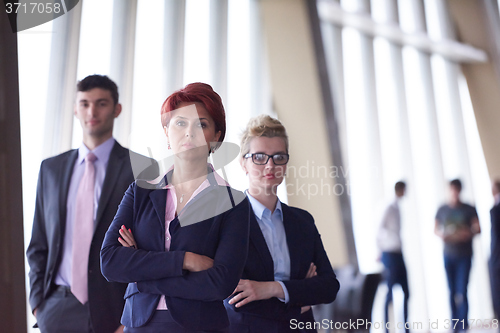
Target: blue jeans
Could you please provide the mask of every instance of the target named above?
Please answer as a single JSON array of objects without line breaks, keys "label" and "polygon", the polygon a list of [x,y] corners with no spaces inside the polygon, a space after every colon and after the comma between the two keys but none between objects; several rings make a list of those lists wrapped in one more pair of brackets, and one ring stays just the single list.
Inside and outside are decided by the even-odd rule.
[{"label": "blue jeans", "polygon": [[[388,289],[388,293],[386,297],[385,308],[385,319],[386,323],[389,322],[389,318],[388,309],[390,304],[393,300],[392,289],[395,284],[400,284],[401,287],[404,293],[404,302],[403,306],[404,312],[404,322],[408,323],[408,306],[409,292],[406,269],[402,254],[403,253],[389,252],[382,252],[382,262],[385,266],[384,277],[387,282]],[[410,331],[405,328],[406,333]],[[389,332],[388,328],[386,332]]]},{"label": "blue jeans", "polygon": [[[444,255],[444,261],[450,294],[450,303],[452,315],[452,319],[457,319],[458,323],[454,328],[455,332],[467,330],[468,326],[468,309],[467,288],[471,266],[471,256],[456,256]],[[452,323],[454,326],[455,322]]]}]

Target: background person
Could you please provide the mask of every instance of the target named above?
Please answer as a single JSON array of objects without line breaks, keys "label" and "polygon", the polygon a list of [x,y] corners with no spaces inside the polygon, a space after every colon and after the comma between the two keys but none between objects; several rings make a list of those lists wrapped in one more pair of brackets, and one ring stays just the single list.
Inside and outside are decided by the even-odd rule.
[{"label": "background person", "polygon": [[455,179],[449,182],[450,197],[449,202],[441,206],[438,210],[435,221],[435,234],[444,240],[444,261],[450,294],[450,303],[452,318],[459,320],[454,331],[463,331],[467,329],[468,325],[468,307],[467,288],[471,266],[472,254],[472,239],[474,235],[480,233],[480,227],[476,208],[460,201],[460,193],[462,189],[462,184],[459,179]]},{"label": "background person", "polygon": [[207,156],[219,147],[225,136],[225,114],[221,99],[208,84],[193,83],[169,96],[162,106],[162,122],[169,146],[174,154],[174,166],[153,189],[150,184],[142,187],[140,182],[133,183],[127,191],[114,220],[106,235],[101,252],[102,271],[108,280],[129,283],[125,297],[126,301],[122,319],[126,332],[196,332],[200,331],[226,332],[229,324],[223,301],[236,287],[242,272],[248,248],[248,222],[249,208],[247,200],[243,193],[233,190],[207,163]]},{"label": "background person", "polygon": [[246,193],[251,206],[251,212],[249,216],[250,228],[250,238],[249,251],[242,277],[235,291],[235,295],[225,302],[231,324],[230,331],[234,333],[241,332],[271,333],[276,332],[297,332],[291,328],[291,320],[315,322],[310,305],[333,302],[340,287],[327,256],[313,218],[307,211],[286,205],[279,200],[276,194],[277,187],[283,180],[288,160],[288,138],[284,126],[276,119],[263,115],[250,120],[241,140],[241,164],[249,179],[249,188]]},{"label": "background person", "polygon": [[490,278],[492,293],[493,306],[496,318],[500,320],[500,181],[496,180],[493,184],[492,188],[492,192],[495,201],[494,205],[490,211],[491,221],[491,252],[489,264],[490,272]]},{"label": "background person", "polygon": [[[395,199],[385,210],[380,226],[377,237],[377,245],[381,252],[381,259],[385,268],[384,273],[384,277],[387,283],[388,291],[386,298],[384,311],[385,317],[385,322],[389,323],[389,306],[393,301],[393,296],[392,289],[394,285],[399,284],[404,292],[403,309],[404,319],[404,323],[408,322],[408,306],[409,292],[406,268],[402,252],[401,227],[401,215],[399,206],[399,202],[405,194],[406,186],[404,182],[400,181],[395,184]],[[405,328],[406,333],[410,330]],[[390,330],[386,329],[387,333]]]},{"label": "background person", "polygon": [[[91,75],[78,82],[74,113],[83,128],[83,141],[80,147],[43,161],[40,168],[31,241],[27,250],[27,257],[30,268],[30,304],[42,332],[83,332],[108,333],[122,330],[119,320],[124,305],[123,296],[126,285],[117,283],[108,283],[100,273],[99,251],[105,234],[115,214],[123,194],[134,178],[128,149],[122,147],[112,136],[114,120],[123,111],[118,101],[118,90],[116,84],[106,76]],[[146,166],[153,161],[137,155],[134,162]]]}]

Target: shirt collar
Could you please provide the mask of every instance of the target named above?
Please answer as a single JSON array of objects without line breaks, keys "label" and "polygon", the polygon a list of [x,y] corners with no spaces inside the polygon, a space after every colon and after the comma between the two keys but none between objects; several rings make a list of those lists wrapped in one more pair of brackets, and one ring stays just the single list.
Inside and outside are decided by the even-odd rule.
[{"label": "shirt collar", "polygon": [[[249,193],[247,189],[245,192],[249,200],[255,215],[261,220],[266,210],[270,212],[268,208],[266,207],[255,198],[251,195]],[[282,218],[282,208],[280,200],[278,198],[277,203],[274,212],[278,213],[280,217],[281,220]]]},{"label": "shirt collar", "polygon": [[[105,165],[107,165],[111,151],[114,145],[115,141],[113,137],[112,137],[107,140],[98,146],[92,151],[96,156],[98,161],[99,161]],[[78,150],[78,156],[77,163],[79,164],[83,163],[85,158],[90,151],[86,145],[82,143]]]},{"label": "shirt collar", "polygon": [[[224,180],[215,170],[212,164],[211,163],[207,163],[207,168],[211,169],[215,179],[217,185],[221,186],[225,186],[230,187],[229,183]],[[167,184],[162,188],[165,189],[169,189],[173,187],[173,186],[168,180],[170,179],[167,179]],[[208,178],[209,176],[207,173],[207,178],[200,186],[206,183],[208,184],[206,185],[210,185],[210,182]],[[167,174],[173,170],[174,169],[174,165],[173,165],[168,169]],[[165,176],[160,177],[164,179]],[[172,175],[166,177],[168,177],[168,178]]]}]

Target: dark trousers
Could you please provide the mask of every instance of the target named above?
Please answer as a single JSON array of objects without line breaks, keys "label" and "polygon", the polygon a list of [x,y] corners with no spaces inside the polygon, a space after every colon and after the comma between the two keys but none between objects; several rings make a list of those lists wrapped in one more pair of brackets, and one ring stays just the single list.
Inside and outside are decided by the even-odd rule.
[{"label": "dark trousers", "polygon": [[212,331],[194,331],[186,329],[182,327],[174,321],[169,310],[156,310],[151,320],[144,326],[135,328],[125,327],[124,332],[127,333],[206,333],[212,332],[215,333],[225,333],[229,332],[228,330]]},{"label": "dark trousers", "polygon": [[301,315],[300,320],[291,319],[290,321],[281,321],[276,319],[266,318],[242,312],[238,312],[228,309],[228,314],[230,322],[230,333],[302,333],[317,332],[317,329],[299,329],[300,326],[305,328],[308,322],[314,326],[314,319],[312,309]]},{"label": "dark trousers", "polygon": [[[409,292],[406,267],[403,258],[402,253],[394,252],[382,252],[382,262],[385,266],[384,277],[387,283],[388,289],[385,305],[385,319],[386,323],[389,322],[389,316],[388,309],[390,304],[393,300],[393,296],[392,289],[395,284],[399,284],[404,292],[404,301],[403,305],[404,315],[404,322],[408,323],[408,306]],[[405,328],[405,332],[409,332],[409,329]]]},{"label": "dark trousers", "polygon": [[59,286],[50,296],[39,305],[36,316],[38,325],[42,333],[93,333],[92,324],[91,326],[88,304],[83,305],[77,300],[68,287]]},{"label": "dark trousers", "polygon": [[492,295],[493,306],[496,318],[500,320],[500,259],[497,263],[490,260],[489,265],[490,279]]},{"label": "dark trousers", "polygon": [[452,319],[457,319],[458,323],[454,328],[455,332],[467,330],[468,324],[468,309],[467,288],[471,266],[471,256],[453,256],[445,255],[444,258],[445,267],[450,293],[450,304],[452,315]]}]

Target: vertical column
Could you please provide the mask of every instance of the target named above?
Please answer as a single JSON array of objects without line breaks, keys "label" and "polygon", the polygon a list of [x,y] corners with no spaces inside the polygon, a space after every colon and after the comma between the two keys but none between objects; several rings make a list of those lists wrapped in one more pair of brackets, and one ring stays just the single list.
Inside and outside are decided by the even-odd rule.
[{"label": "vertical column", "polygon": [[500,114],[497,109],[500,102],[500,19],[494,9],[493,0],[478,1],[470,0],[448,1],[449,12],[452,17],[460,39],[464,43],[469,43],[485,51],[490,59],[487,63],[460,64],[467,82],[483,150],[487,165],[490,178],[494,179],[500,177],[500,154],[498,154],[498,144],[500,137],[497,125],[500,121]]},{"label": "vertical column", "polygon": [[268,64],[265,55],[265,47],[262,23],[262,18],[259,9],[259,1],[253,1],[249,1],[250,19],[250,59],[251,63],[250,80],[250,94],[251,98],[250,103],[250,117],[254,117],[260,114],[272,114],[272,98],[270,93]]},{"label": "vertical column", "polygon": [[[436,97],[437,115],[443,159],[443,166],[446,179],[461,178],[464,184],[464,199],[470,201],[473,199],[472,190],[472,182],[469,161],[469,157],[464,126],[458,81],[459,68],[457,64],[446,59],[442,55],[434,54],[431,59]],[[448,14],[448,10],[445,2],[441,0],[429,1],[425,0],[428,31],[430,37],[437,40],[451,40],[455,39],[451,21]]]},{"label": "vertical column", "polygon": [[19,93],[17,35],[12,32],[6,13],[0,13],[0,66],[0,227],[2,231],[0,237],[0,293],[1,297],[0,306],[0,321],[3,332],[18,332],[22,333],[27,331],[26,310],[26,298],[25,283],[22,194],[20,119],[19,110]]},{"label": "vertical column", "polygon": [[53,35],[52,39],[50,63],[50,71],[48,87],[47,106],[45,128],[43,158],[48,157],[62,152],[71,148],[74,103],[77,78],[77,70],[81,15],[82,11],[82,4],[80,1],[73,9],[66,14],[56,18],[53,22]]},{"label": "vertical column", "polygon": [[[383,185],[379,125],[377,109],[373,38],[365,35],[352,28],[344,28],[342,36],[345,86],[345,99],[347,134],[347,143],[349,154],[349,185],[351,197],[354,232],[356,241],[360,268],[363,273],[376,271],[378,267],[375,235],[377,227],[376,216],[380,216],[380,208],[383,204]],[[369,15],[370,11],[370,2],[363,0],[344,0],[340,3],[347,12],[365,13]]]},{"label": "vertical column", "polygon": [[288,166],[287,177],[287,190],[289,204],[308,210],[314,217],[322,238],[325,249],[333,266],[341,266],[350,262],[345,239],[346,235],[343,225],[340,201],[335,191],[340,192],[347,189],[336,185],[334,162],[330,152],[328,134],[319,75],[314,50],[314,45],[306,0],[266,0],[260,2],[270,73],[274,107],[279,117],[287,127],[289,137],[291,158]]},{"label": "vertical column", "polygon": [[124,145],[130,146],[129,137],[131,129],[134,68],[135,36],[136,28],[137,0],[115,0],[113,4],[113,14],[112,37],[110,68],[110,76],[118,85],[120,96],[120,101],[123,107],[123,111],[120,116],[116,119],[113,133],[115,138]]},{"label": "vertical column", "polygon": [[[340,103],[335,103],[338,96],[343,93],[343,89],[334,92],[331,86],[332,82],[343,85],[342,75],[343,71],[338,75],[329,73],[329,66],[333,64],[328,62],[326,48],[324,41],[327,36],[331,37],[335,36],[340,38],[332,40],[337,44],[328,43],[329,47],[341,52],[342,49],[340,36],[341,32],[339,28],[336,32],[330,31],[334,34],[323,37],[319,15],[317,6],[315,1],[307,1],[310,27],[312,34],[312,38],[314,45],[314,52],[324,111],[324,116],[328,130],[328,141],[330,149],[330,154],[334,162],[334,168],[342,170],[333,177],[336,185],[340,185],[343,189],[347,189],[349,185],[345,171],[347,169],[343,159],[340,133],[340,129],[345,124],[339,123],[339,119],[345,122],[344,97],[340,97]],[[346,248],[348,253],[349,262],[356,273],[359,269],[358,258],[354,239],[352,218],[351,203],[348,190],[336,194],[339,201],[345,237]],[[342,60],[340,56],[340,64],[337,60],[336,64],[341,68]]]},{"label": "vertical column", "polygon": [[[447,179],[460,178],[464,184],[462,199],[469,203],[479,203],[474,194],[474,188],[485,189],[489,190],[490,186],[488,178],[477,174],[473,175],[471,171],[471,163],[461,102],[459,84],[460,65],[450,61],[439,55],[433,55],[431,60],[436,90],[437,113],[443,158],[444,173]],[[481,236],[474,238],[474,259],[469,287],[471,291],[469,301],[469,317],[474,318],[479,315],[486,316],[488,312],[492,315],[490,303],[491,294],[489,289],[483,287],[489,283],[488,274],[487,259],[483,253],[482,248],[489,248],[489,244],[480,245],[485,238]],[[452,40],[456,39],[447,3],[443,0],[425,0],[428,30],[431,38],[438,40]],[[490,222],[481,220],[481,216],[489,218],[488,214],[480,215],[480,221],[484,227]],[[483,227],[483,231],[489,229]]]},{"label": "vertical column", "polygon": [[[412,161],[413,157],[411,149],[403,67],[402,47],[394,44],[383,38],[375,38],[374,43],[378,104],[381,139],[381,146],[383,161],[384,187],[387,200],[394,197],[394,183],[402,179],[408,183],[406,197],[400,204],[402,223],[403,252],[408,273],[410,293],[410,321],[428,322],[429,314],[427,309],[426,286],[424,276],[425,267],[421,253],[421,249],[425,246],[420,232],[421,226],[420,212],[417,206],[416,193],[416,183]],[[372,16],[375,21],[387,25],[399,25],[397,0],[371,0],[372,10]],[[395,306],[398,311],[402,311],[401,306]],[[415,290],[424,291],[416,294]],[[399,297],[394,304],[399,304]]]},{"label": "vertical column", "polygon": [[164,97],[168,96],[176,90],[182,88],[183,80],[184,56],[185,15],[185,9],[186,5],[185,0],[165,0],[164,9],[164,45],[163,52],[164,56],[163,69],[164,74],[163,85]]},{"label": "vertical column", "polygon": [[228,15],[228,0],[210,0],[210,9],[209,34],[210,38],[209,45],[209,65],[210,81],[214,89],[221,97],[223,101],[227,101],[227,37]]},{"label": "vertical column", "polygon": [[[342,34],[342,27],[340,27],[328,22],[321,22],[321,31],[322,35],[327,68],[329,75],[329,84],[333,101],[335,113],[335,120],[338,126],[338,129],[341,154],[344,168],[349,169],[348,160],[347,138],[346,127],[345,97],[344,84],[344,80]],[[340,8],[339,0],[337,0],[331,3]]]},{"label": "vertical column", "polygon": [[[446,199],[445,190],[446,182],[443,174],[442,159],[436,113],[434,90],[431,69],[430,56],[411,47],[403,47],[403,58],[410,138],[413,157],[414,177],[414,186],[417,196],[417,203],[419,211],[420,238],[426,240],[426,244],[421,249],[425,267],[424,272],[427,298],[433,302],[427,302],[429,314],[436,318],[449,318],[448,291],[442,257],[442,241],[433,234],[435,217],[438,206]],[[399,18],[402,29],[411,33],[425,33],[426,29],[423,2],[419,0],[398,0]]]}]

